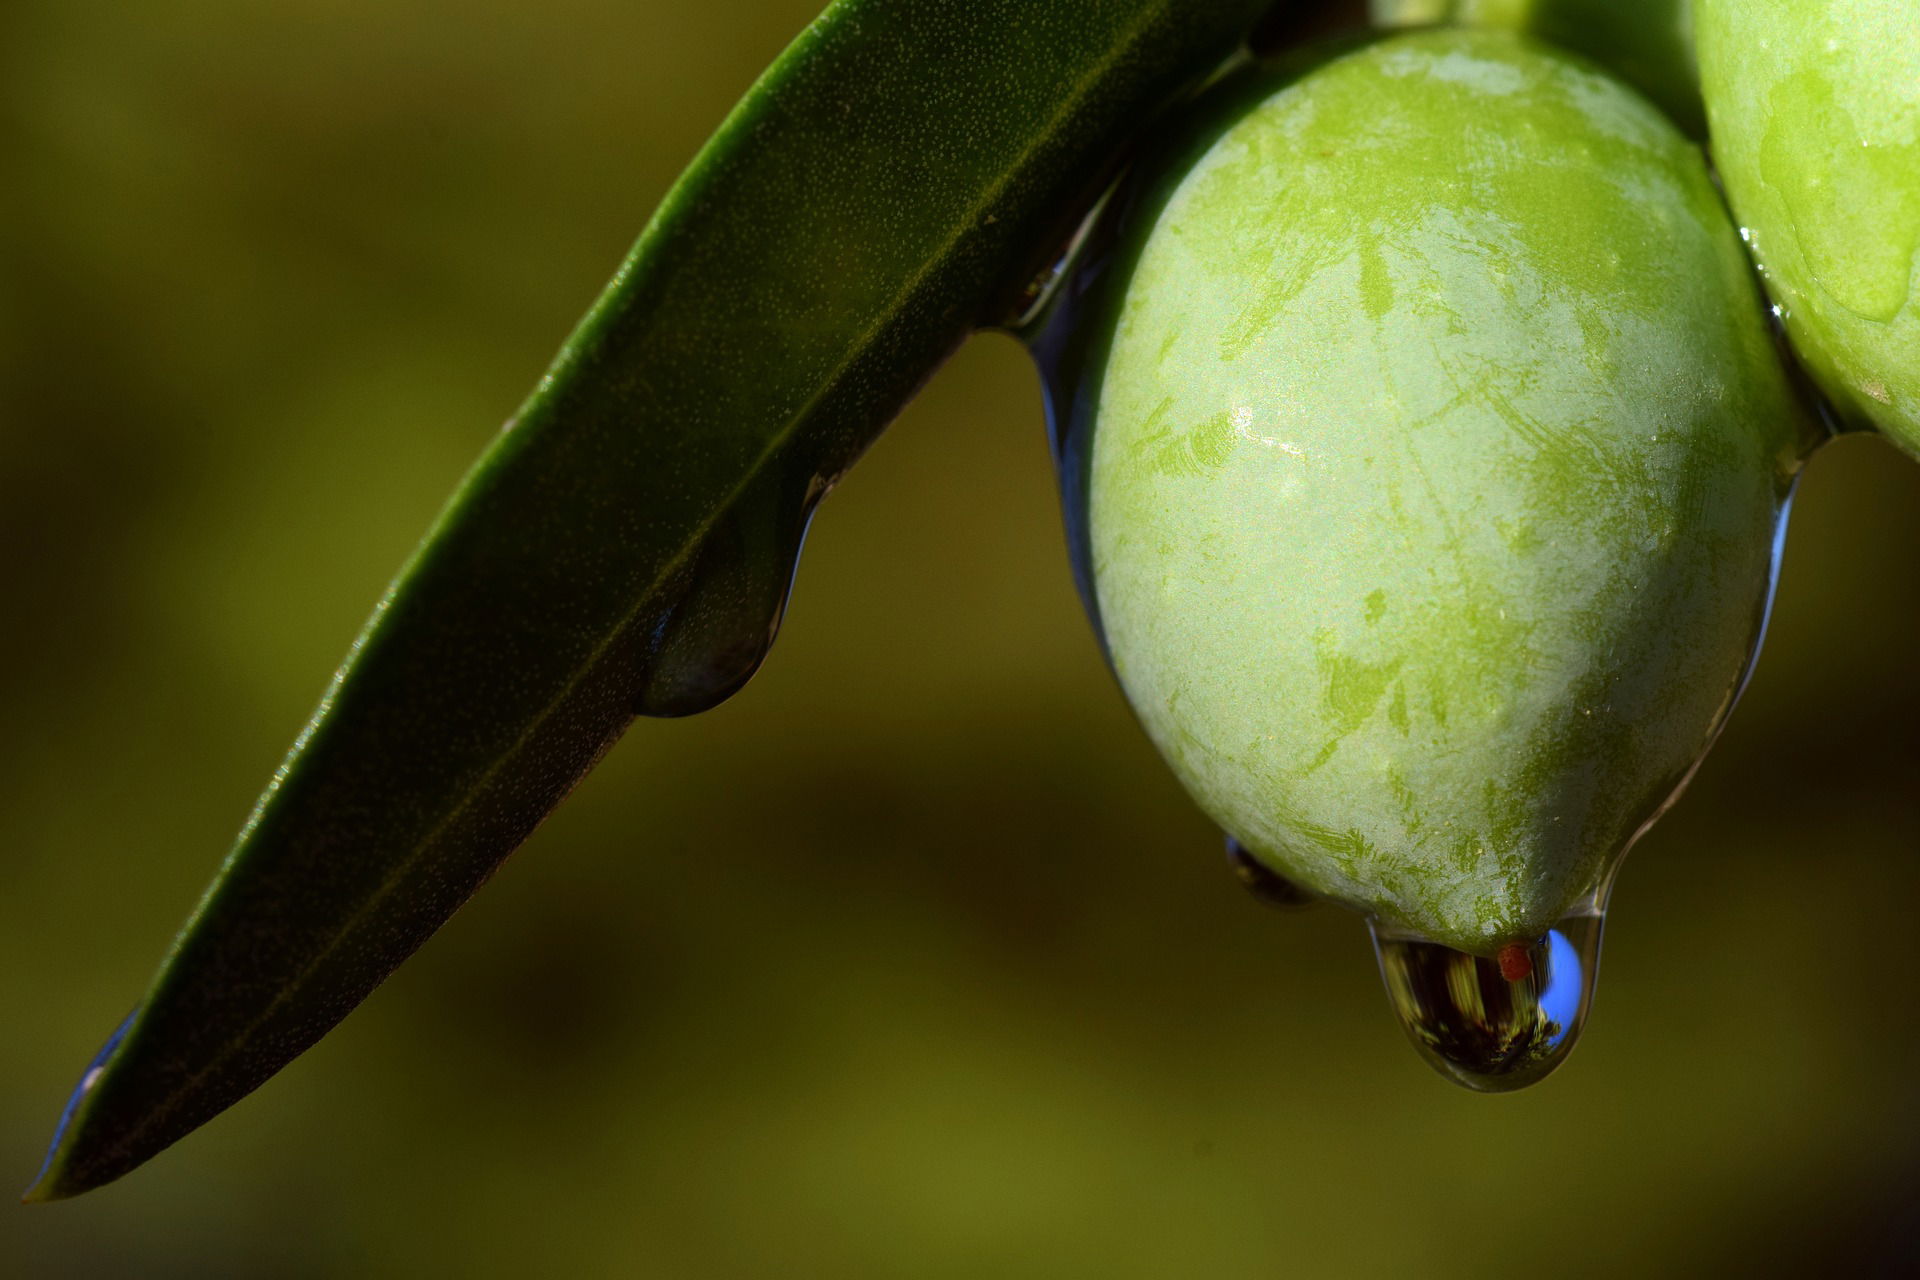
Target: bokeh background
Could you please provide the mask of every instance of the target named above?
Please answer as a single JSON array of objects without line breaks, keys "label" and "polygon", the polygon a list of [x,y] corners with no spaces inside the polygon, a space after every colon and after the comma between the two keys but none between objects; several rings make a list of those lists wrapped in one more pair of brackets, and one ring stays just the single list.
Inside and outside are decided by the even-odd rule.
[{"label": "bokeh background", "polygon": [[[1920,865],[1920,468],[1873,439],[1847,439],[1819,456],[1802,486],[1769,647],[1742,708],[1685,800],[1633,856],[1617,891],[1595,1022],[1568,1068],[1528,1094],[1469,1096],[1419,1064],[1385,1009],[1361,922],[1335,909],[1270,913],[1235,887],[1212,832],[1156,760],[1101,666],[1069,584],[1032,373],[1010,341],[966,348],[821,510],[780,646],[747,691],[704,718],[641,724],[467,910],[330,1038],[249,1100],[127,1180],[72,1203],[0,1210],[0,1276],[1274,1276],[1678,1275],[1896,1269],[1920,1243],[1920,1031],[1908,1005]],[[0,4],[0,1095],[0,1175],[25,1186],[77,1071],[133,1000],[367,611],[454,481],[529,386],[708,129],[813,11],[813,0],[166,0]]]}]

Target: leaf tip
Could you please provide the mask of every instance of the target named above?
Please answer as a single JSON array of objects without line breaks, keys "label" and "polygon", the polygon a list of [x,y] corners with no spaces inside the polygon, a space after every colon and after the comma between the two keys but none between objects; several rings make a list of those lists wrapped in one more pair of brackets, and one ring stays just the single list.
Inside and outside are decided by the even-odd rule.
[{"label": "leaf tip", "polygon": [[39,1173],[20,1198],[23,1204],[45,1203],[77,1196],[117,1176],[117,1171],[103,1178],[77,1177],[69,1158],[72,1143],[68,1139],[76,1132],[75,1121],[107,1070],[108,1062],[125,1039],[139,1013],[138,1008],[123,1020],[89,1064],[66,1103],[60,1116]]},{"label": "leaf tip", "polygon": [[75,1107],[86,1091],[84,1079],[83,1085],[68,1102],[41,1166],[33,1181],[20,1196],[21,1204],[40,1204],[70,1198],[90,1189],[88,1185],[78,1185],[72,1180],[63,1155],[63,1144]]},{"label": "leaf tip", "polygon": [[36,1179],[20,1196],[20,1203],[27,1205],[49,1203],[78,1194],[78,1190],[64,1187],[48,1168],[44,1167]]}]

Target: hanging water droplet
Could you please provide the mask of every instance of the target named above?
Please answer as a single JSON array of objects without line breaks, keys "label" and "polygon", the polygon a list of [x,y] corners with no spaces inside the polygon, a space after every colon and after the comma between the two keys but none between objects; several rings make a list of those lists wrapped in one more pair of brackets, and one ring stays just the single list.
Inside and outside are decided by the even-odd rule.
[{"label": "hanging water droplet", "polygon": [[1039,376],[1062,507],[1070,562],[1079,594],[1104,653],[1106,641],[1093,585],[1087,498],[1095,411],[1106,352],[1119,313],[1115,291],[1124,288],[1125,265],[1115,259],[1147,182],[1136,171],[1102,196],[1078,227],[1027,314],[1015,322],[1012,332],[1027,346]]},{"label": "hanging water droplet", "polygon": [[758,669],[772,645],[782,618],[812,514],[829,485],[823,476],[774,468],[769,468],[702,537],[697,553],[685,568],[681,597],[657,626],[648,657],[647,682],[635,710],[648,716],[673,717],[704,712],[737,692]]},{"label": "hanging water droplet", "polygon": [[1534,1084],[1560,1066],[1577,1040],[1590,1008],[1604,919],[1599,894],[1557,923],[1543,938],[1503,948],[1495,959],[1468,954],[1376,921],[1370,922],[1382,975],[1392,1005],[1419,1054],[1446,1077],[1477,1092],[1505,1092]]},{"label": "hanging water droplet", "polygon": [[1238,881],[1253,897],[1264,905],[1284,909],[1299,909],[1313,905],[1316,899],[1311,893],[1263,864],[1232,836],[1226,836],[1225,851],[1229,865]]}]

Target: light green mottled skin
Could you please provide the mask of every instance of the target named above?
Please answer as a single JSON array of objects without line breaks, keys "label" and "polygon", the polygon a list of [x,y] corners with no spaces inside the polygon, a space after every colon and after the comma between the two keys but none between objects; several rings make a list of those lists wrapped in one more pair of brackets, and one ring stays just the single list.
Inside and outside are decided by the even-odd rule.
[{"label": "light green mottled skin", "polygon": [[1646,94],[1690,137],[1705,137],[1706,127],[1694,61],[1691,9],[1694,0],[1371,0],[1370,11],[1375,24],[1387,27],[1440,23],[1501,28],[1522,32],[1593,59]]},{"label": "light green mottled skin", "polygon": [[1857,423],[1875,425],[1912,452],[1920,455],[1920,297],[1916,293],[1920,247],[1920,1],[1908,0],[1698,0],[1698,50],[1717,167],[1798,354],[1839,410]]},{"label": "light green mottled skin", "polygon": [[1698,156],[1648,104],[1587,67],[1499,33],[1446,31],[1395,37],[1328,64],[1265,98],[1168,180],[1122,286],[1090,444],[1090,538],[1098,604],[1116,671],[1151,737],[1203,808],[1259,856],[1312,889],[1469,951],[1539,934],[1585,891],[1685,778],[1735,694],[1762,624],[1776,523],[1803,425],[1771,349],[1746,261]]}]

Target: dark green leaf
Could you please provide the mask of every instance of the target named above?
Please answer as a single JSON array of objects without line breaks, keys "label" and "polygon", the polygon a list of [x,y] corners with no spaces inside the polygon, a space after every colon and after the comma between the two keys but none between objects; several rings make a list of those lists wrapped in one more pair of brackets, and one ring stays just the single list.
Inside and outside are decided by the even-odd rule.
[{"label": "dark green leaf", "polygon": [[1005,312],[1108,172],[1127,135],[1229,56],[1264,0],[842,0],[805,32],[732,114],[656,213],[630,257],[517,416],[469,476],[370,622],[140,1006],[81,1081],[31,1199],[71,1196],[124,1174],[249,1092],[327,1032],[461,905],[639,713],[680,714],[708,708],[747,680],[770,642],[809,510],[968,331]]}]

